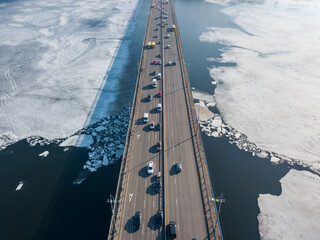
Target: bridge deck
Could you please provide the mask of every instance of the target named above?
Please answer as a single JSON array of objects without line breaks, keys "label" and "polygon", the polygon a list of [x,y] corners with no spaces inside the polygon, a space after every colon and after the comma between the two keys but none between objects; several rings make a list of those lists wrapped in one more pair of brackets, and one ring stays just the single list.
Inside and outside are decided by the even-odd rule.
[{"label": "bridge deck", "polygon": [[[150,9],[144,44],[154,41],[158,43],[154,49],[143,48],[140,66],[128,135],[119,180],[116,198],[119,202],[115,206],[114,214],[109,233],[109,239],[167,239],[165,228],[171,220],[177,222],[177,239],[221,239],[219,227],[214,232],[214,225],[216,221],[216,211],[212,196],[212,191],[199,131],[196,118],[180,40],[179,31],[172,31],[172,24],[177,25],[173,4],[170,0],[169,3],[154,1],[156,6]],[[141,212],[142,218],[141,229],[133,230],[133,216],[137,211]],[[159,209],[164,210],[164,227],[156,227],[156,214]],[[162,174],[162,191],[158,194],[155,189],[156,174],[159,170]],[[154,70],[162,74],[161,80],[157,80],[157,88],[152,87],[152,80],[155,76],[150,75]],[[154,161],[154,172],[151,176],[147,174],[147,161]],[[160,131],[148,129],[151,121],[155,123],[161,122]],[[182,162],[182,171],[177,173],[175,167],[176,162]],[[162,150],[158,153],[155,146],[158,141],[162,141]],[[149,113],[149,122],[144,124],[143,119],[144,113]],[[158,103],[162,104],[162,113],[156,110]],[[154,65],[153,61],[162,59],[162,64]],[[174,66],[167,66],[168,61],[177,62]],[[152,97],[152,101],[145,100],[149,93]],[[159,91],[163,92],[163,97],[156,96]],[[160,22],[164,21],[167,25]]]}]

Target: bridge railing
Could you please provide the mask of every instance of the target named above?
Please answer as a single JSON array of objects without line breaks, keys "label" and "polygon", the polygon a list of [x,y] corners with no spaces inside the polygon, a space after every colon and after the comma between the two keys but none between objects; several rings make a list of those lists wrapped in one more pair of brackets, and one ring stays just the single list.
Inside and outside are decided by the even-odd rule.
[{"label": "bridge railing", "polygon": [[[124,202],[126,195],[129,173],[131,156],[134,145],[134,136],[136,132],[136,121],[138,121],[139,105],[136,99],[140,99],[141,91],[140,79],[141,79],[144,72],[144,68],[143,68],[145,56],[145,52],[146,51],[142,50],[140,58],[139,69],[138,73],[137,78],[133,100],[132,107],[125,145],[120,170],[117,187],[115,198],[115,202],[113,210],[112,217],[109,230],[108,240],[121,239],[120,236],[121,231],[119,231],[124,212]],[[151,14],[149,14],[148,20],[146,26],[146,30],[144,39],[143,44],[144,49],[147,38],[148,25],[149,25],[151,18]],[[152,0],[150,5],[151,7]]]},{"label": "bridge railing", "polygon": [[188,114],[192,136],[193,143],[200,183],[202,197],[208,233],[208,239],[222,239],[221,231],[216,231],[215,227],[215,223],[217,219],[217,214],[215,202],[213,201],[214,197],[210,179],[205,155],[203,150],[202,141],[199,128],[198,121],[194,107],[193,99],[190,85],[186,68],[186,66],[182,48],[178,25],[173,3],[170,1],[172,11],[173,19],[176,26],[176,32],[175,32],[179,58],[180,59],[181,71],[183,82],[187,107]]}]

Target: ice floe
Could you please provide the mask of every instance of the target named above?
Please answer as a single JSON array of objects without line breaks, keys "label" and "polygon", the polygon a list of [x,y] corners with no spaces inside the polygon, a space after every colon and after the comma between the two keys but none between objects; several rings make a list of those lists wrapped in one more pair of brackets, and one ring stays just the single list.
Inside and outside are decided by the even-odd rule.
[{"label": "ice floe", "polygon": [[[238,28],[228,28],[210,27],[200,37],[200,41],[223,45],[220,49],[222,55],[207,60],[219,62],[219,66],[213,66],[209,71],[216,84],[214,95],[217,107],[221,115],[215,113],[214,117],[205,121],[199,121],[203,132],[215,137],[227,136],[230,142],[242,149],[260,157],[267,158],[274,164],[285,162],[292,164],[298,164],[311,169],[316,173],[320,174],[320,110],[319,106],[320,100],[320,54],[319,36],[320,32],[320,2],[316,0],[286,0],[282,1],[276,0],[239,1],[233,0],[205,0],[208,2],[217,3],[224,6],[221,10],[224,14],[228,15]],[[320,231],[320,201],[319,176],[306,171],[297,171],[292,169],[281,181],[282,187],[282,192],[280,196],[260,195],[258,201],[260,210],[259,221],[259,231],[262,239],[319,239]],[[219,116],[223,120],[220,127],[216,120]]]},{"label": "ice floe", "polygon": [[[67,1],[49,0],[40,0],[38,1],[1,1],[0,6],[0,131],[0,150],[17,141],[34,136],[41,136],[38,141],[65,138],[83,127],[95,98],[99,92],[101,84],[107,79],[106,73],[112,64],[115,55],[122,40],[130,19],[139,0],[113,0],[107,1],[85,0],[71,0]],[[110,114],[105,110],[99,117],[104,118]],[[76,139],[69,140],[74,143],[80,142]],[[32,143],[36,142],[36,137],[32,137]]]},{"label": "ice floe", "polygon": [[49,155],[49,151],[45,151],[40,154],[38,155],[41,157],[47,157]]},{"label": "ice floe", "polygon": [[130,116],[130,108],[126,108],[117,114],[107,117],[79,131],[75,135],[83,136],[81,147],[85,147],[89,149],[89,158],[83,167],[84,171],[80,173],[76,180],[75,179],[74,184],[79,184],[87,177],[90,172],[94,172],[103,165],[107,165],[121,159],[123,155],[124,148],[129,120]]},{"label": "ice floe", "polygon": [[[305,1],[301,0],[279,1],[275,0],[255,1],[216,1],[211,2],[228,4],[226,3],[234,2],[228,6],[221,9],[224,14],[230,15],[239,28],[225,28],[211,27],[199,37],[202,42],[219,43],[225,46],[220,48],[221,56],[215,57],[215,61],[220,61],[220,66],[210,68],[210,75],[217,83],[214,95],[219,111],[224,122],[246,136],[249,141],[255,143],[259,148],[285,156],[320,173],[320,109],[319,105],[320,101],[320,54],[319,37],[320,33],[320,2],[316,0]],[[231,66],[224,66],[224,63],[235,63]]]},{"label": "ice floe", "polygon": [[260,210],[260,214],[258,215],[259,225],[259,230],[261,239],[279,239],[284,240],[299,239],[318,240],[320,235],[320,177],[307,171],[299,171],[292,169],[280,180],[282,191],[279,197],[268,194],[260,194],[258,200]]}]

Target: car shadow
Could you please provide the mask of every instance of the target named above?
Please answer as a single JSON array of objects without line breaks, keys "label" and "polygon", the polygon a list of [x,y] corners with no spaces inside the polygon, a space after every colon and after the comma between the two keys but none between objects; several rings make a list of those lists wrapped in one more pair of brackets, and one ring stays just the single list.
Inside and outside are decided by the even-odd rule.
[{"label": "car shadow", "polygon": [[158,228],[156,224],[157,215],[156,214],[152,216],[151,216],[148,222],[147,226],[152,230],[157,230]]},{"label": "car shadow", "polygon": [[147,178],[149,175],[147,172],[147,166],[144,167],[139,170],[139,171],[138,175],[143,178]]},{"label": "car shadow", "polygon": [[132,217],[128,219],[124,227],[125,231],[127,231],[129,233],[133,233],[137,231],[138,230],[134,230],[133,227],[133,217]]},{"label": "car shadow", "polygon": [[142,103],[147,103],[148,101],[147,97],[143,98],[141,100]]},{"label": "car shadow", "polygon": [[142,86],[142,90],[148,90],[153,89],[153,85],[152,84],[148,84],[150,85],[147,85],[143,87]]},{"label": "car shadow", "polygon": [[157,153],[156,149],[156,145],[152,146],[149,148],[149,153],[157,154],[155,153]]},{"label": "car shadow", "polygon": [[173,176],[178,174],[178,172],[176,170],[175,164],[174,166],[173,164],[169,171],[170,176]]},{"label": "car shadow", "polygon": [[157,106],[156,108],[154,108],[149,111],[151,115],[152,114],[156,114],[160,112],[157,110]]},{"label": "car shadow", "polygon": [[146,191],[146,193],[152,196],[156,195],[157,193],[155,189],[155,183],[151,183],[153,184],[150,184]]},{"label": "car shadow", "polygon": [[136,120],[136,125],[142,125],[146,124],[143,119],[144,118],[140,118]]},{"label": "car shadow", "polygon": [[144,127],[143,126],[143,131],[148,132],[153,130],[151,129],[150,128],[150,122],[149,124]]},{"label": "car shadow", "polygon": [[155,175],[151,177],[150,180],[151,183],[155,183],[157,178]]},{"label": "car shadow", "polygon": [[156,236],[156,240],[162,240],[163,239],[165,234],[166,234],[164,230],[165,230],[165,228],[161,228],[161,230],[159,230],[159,233],[157,237]]}]

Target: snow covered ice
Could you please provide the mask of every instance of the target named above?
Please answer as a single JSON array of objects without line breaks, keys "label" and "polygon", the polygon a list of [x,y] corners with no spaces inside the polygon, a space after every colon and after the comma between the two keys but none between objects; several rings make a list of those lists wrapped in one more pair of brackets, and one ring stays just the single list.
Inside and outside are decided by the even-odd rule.
[{"label": "snow covered ice", "polygon": [[[207,120],[200,119],[200,124],[203,131],[210,136],[218,137],[225,136],[240,148],[260,157],[267,158],[275,165],[284,162],[301,165],[312,172],[291,170],[281,181],[283,193],[279,196],[259,195],[259,206],[261,213],[259,217],[259,230],[262,239],[319,239],[320,232],[319,205],[320,143],[320,68],[320,47],[319,43],[320,29],[320,2],[316,0],[287,0],[283,1],[273,0],[240,1],[234,0],[205,0],[209,2],[222,5],[222,13],[229,16],[238,28],[227,28],[211,27],[201,34],[200,41],[223,45],[219,49],[222,55],[207,59],[211,62],[218,62],[219,66],[210,68],[209,72],[215,83],[214,101],[220,113]],[[206,107],[206,101],[200,99],[203,103]]]},{"label": "snow covered ice", "polygon": [[41,0],[37,1],[10,1],[0,2],[0,89],[0,150],[19,140],[33,136],[38,136],[49,140],[67,137],[83,127],[101,84],[106,78],[106,72],[112,61],[126,29],[128,23],[137,4],[138,0],[112,0],[108,1],[92,0],[85,1],[66,0],[62,1],[54,0]]},{"label": "snow covered ice", "polygon": [[250,3],[236,4],[222,9],[223,13],[231,16],[240,29],[228,28],[210,28],[200,36],[200,41],[223,44],[221,57],[214,60],[223,63],[236,63],[235,67],[225,66],[212,68],[209,74],[218,82],[215,91],[215,98],[219,110],[224,121],[240,132],[244,134],[261,149],[280,154],[294,159],[300,164],[307,166],[320,173],[320,112],[320,69],[320,48],[318,36],[320,35],[320,1],[279,1],[267,0]]},{"label": "snow covered ice", "polygon": [[282,240],[286,239],[290,240],[293,239],[297,240],[299,239],[318,240],[320,235],[320,177],[307,171],[299,171],[291,169],[285,177],[280,180],[282,188],[282,192],[279,197],[268,194],[260,194],[258,200],[261,213],[258,215],[259,223],[259,228],[261,239],[277,239]]},{"label": "snow covered ice", "polygon": [[49,155],[49,151],[45,151],[42,153],[38,155],[41,157],[47,157]]}]

